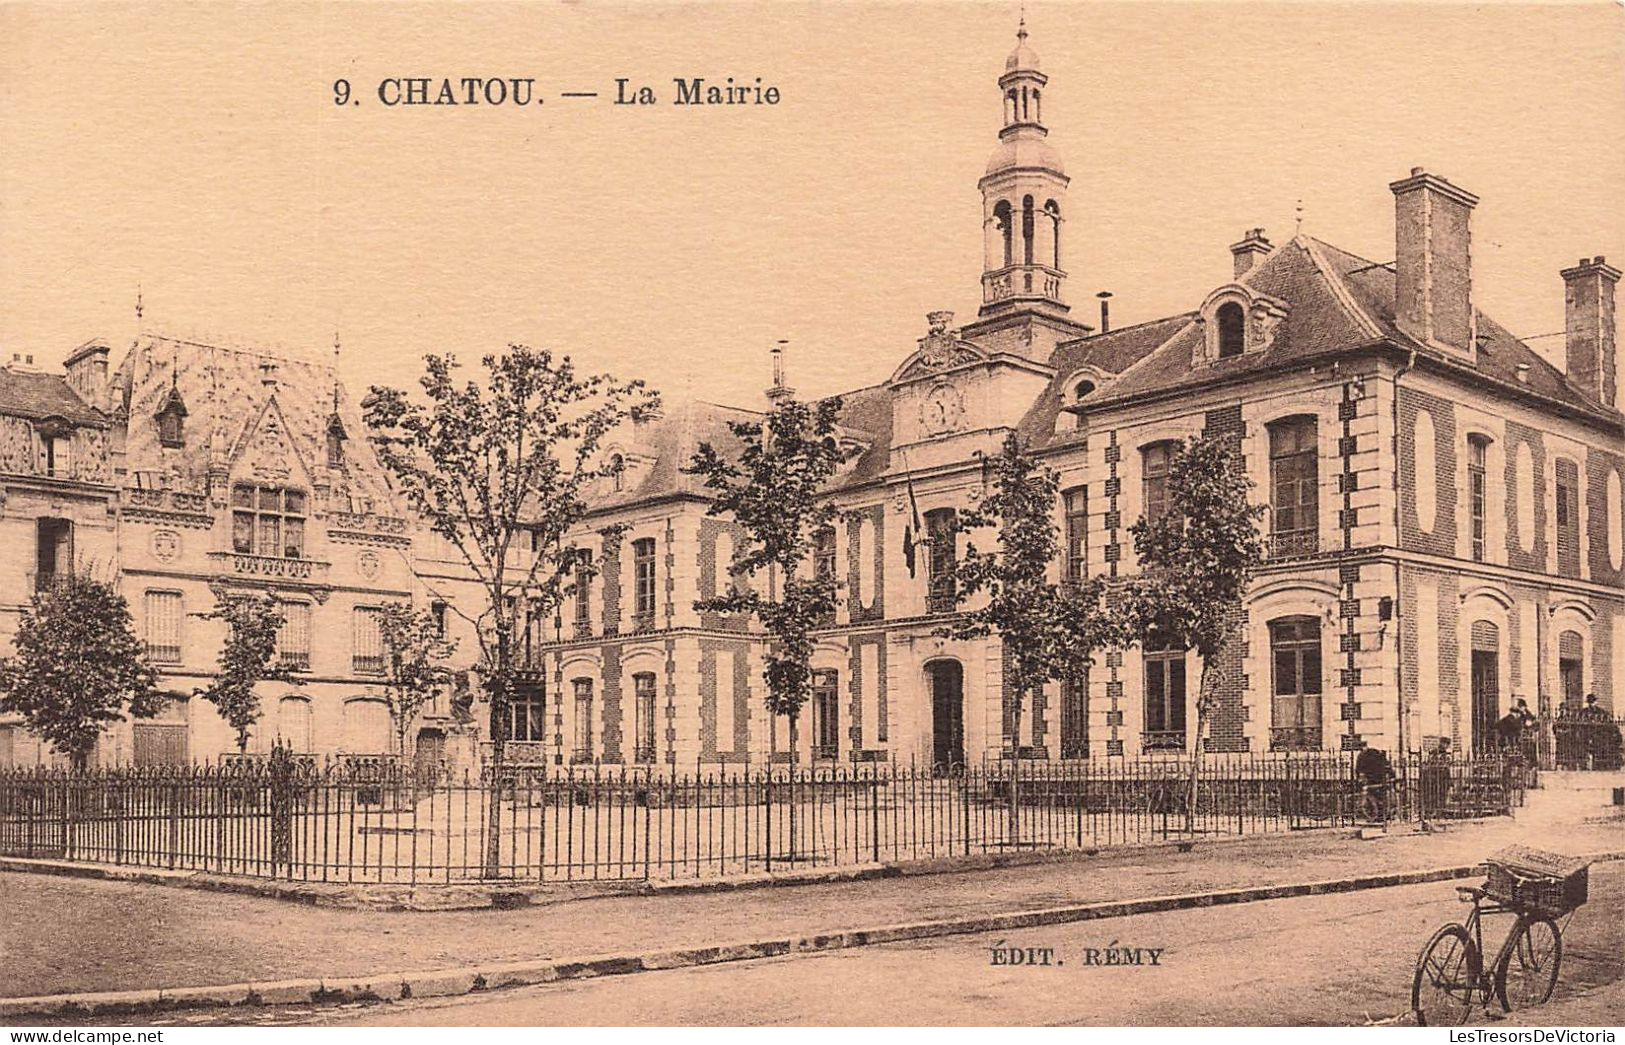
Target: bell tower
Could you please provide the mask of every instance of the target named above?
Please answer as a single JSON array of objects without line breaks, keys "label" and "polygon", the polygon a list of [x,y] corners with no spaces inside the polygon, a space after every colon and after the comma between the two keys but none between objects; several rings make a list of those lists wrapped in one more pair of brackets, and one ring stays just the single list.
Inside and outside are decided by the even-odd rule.
[{"label": "bell tower", "polygon": [[1047,141],[1048,130],[1043,121],[1043,104],[1048,82],[1034,49],[1028,44],[1024,17],[1018,29],[1016,44],[998,81],[1003,109],[1003,124],[997,145],[979,184],[984,204],[984,244],[983,303],[979,313],[983,318],[1025,309],[1064,316],[1063,224],[1067,177],[1060,156]]}]

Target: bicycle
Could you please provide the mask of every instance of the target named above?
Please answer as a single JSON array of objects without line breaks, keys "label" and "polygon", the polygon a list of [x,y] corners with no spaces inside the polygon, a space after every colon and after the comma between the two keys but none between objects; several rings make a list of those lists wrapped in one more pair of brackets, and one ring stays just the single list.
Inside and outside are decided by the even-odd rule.
[{"label": "bicycle", "polygon": [[[1561,928],[1551,916],[1533,908],[1496,902],[1484,903],[1488,892],[1480,886],[1457,886],[1458,899],[1474,905],[1464,924],[1450,923],[1437,930],[1419,955],[1413,980],[1412,1008],[1419,1026],[1465,1025],[1477,997],[1487,1007],[1493,994],[1506,1012],[1538,1005],[1549,999],[1557,980],[1563,952]],[[1517,917],[1490,970],[1483,967],[1482,915],[1509,913]],[[1515,880],[1532,881],[1514,873]]]}]

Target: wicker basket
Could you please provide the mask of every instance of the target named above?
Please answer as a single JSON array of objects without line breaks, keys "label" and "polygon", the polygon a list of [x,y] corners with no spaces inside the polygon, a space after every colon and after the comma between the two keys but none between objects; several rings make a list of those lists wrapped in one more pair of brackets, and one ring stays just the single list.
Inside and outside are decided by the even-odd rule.
[{"label": "wicker basket", "polygon": [[1490,897],[1507,906],[1531,909],[1549,915],[1560,915],[1583,905],[1588,899],[1588,863],[1584,860],[1520,846],[1510,846],[1487,859],[1488,875],[1485,890]]}]

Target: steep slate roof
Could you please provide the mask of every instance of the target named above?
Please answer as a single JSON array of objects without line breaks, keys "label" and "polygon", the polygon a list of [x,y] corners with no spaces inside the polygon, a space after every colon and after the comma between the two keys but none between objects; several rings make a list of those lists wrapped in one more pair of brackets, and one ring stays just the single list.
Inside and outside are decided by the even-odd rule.
[{"label": "steep slate roof", "polygon": [[1093,367],[1108,375],[1119,374],[1140,361],[1187,326],[1195,316],[1194,311],[1117,329],[1106,333],[1058,345],[1048,362],[1056,371],[1056,378],[1036,401],[1018,426],[1019,434],[1032,445],[1041,446],[1056,437],[1055,426],[1062,402],[1070,398],[1070,378],[1082,368]]},{"label": "steep slate roof", "polygon": [[59,417],[77,425],[102,427],[108,420],[98,411],[85,402],[69,385],[63,375],[21,371],[8,368],[0,368],[0,414],[32,420]]},{"label": "steep slate roof", "polygon": [[[229,455],[244,448],[273,394],[286,426],[291,448],[308,470],[319,471],[326,465],[326,429],[334,408],[335,372],[332,366],[255,349],[227,347],[159,335],[145,335],[134,343],[113,376],[116,397],[128,417],[127,466],[130,471],[180,472],[183,482],[200,487],[214,454]],[[346,470],[338,486],[353,499],[371,501],[378,512],[389,513],[392,500],[387,479],[363,433],[367,432],[358,405],[339,385],[338,412],[346,430]],[[185,446],[168,450],[159,446],[155,416],[174,388],[186,405]],[[266,388],[264,364],[274,365],[275,388]]]}]

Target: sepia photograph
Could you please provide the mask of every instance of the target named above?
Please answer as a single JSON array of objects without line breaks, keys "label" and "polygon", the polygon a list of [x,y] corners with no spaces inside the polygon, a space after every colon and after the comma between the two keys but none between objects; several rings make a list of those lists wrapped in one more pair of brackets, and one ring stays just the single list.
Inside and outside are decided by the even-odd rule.
[{"label": "sepia photograph", "polygon": [[1625,380],[1616,301],[1625,260],[1625,4],[1430,0],[618,0],[330,2],[0,0],[0,1026],[10,1043],[123,1045],[466,1026],[514,1042],[523,1028],[639,1027],[742,1037],[758,1028],[1083,1027],[1115,1043],[1234,1028],[1493,1028],[1436,1041],[1607,1042],[1625,1025]]}]

